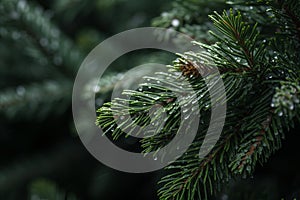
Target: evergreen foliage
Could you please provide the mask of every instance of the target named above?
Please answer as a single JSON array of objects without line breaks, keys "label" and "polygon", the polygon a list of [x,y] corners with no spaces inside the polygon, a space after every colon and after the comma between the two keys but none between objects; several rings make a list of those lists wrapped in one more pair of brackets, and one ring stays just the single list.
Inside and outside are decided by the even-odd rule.
[{"label": "evergreen foliage", "polygon": [[[167,174],[159,182],[158,196],[162,200],[222,199],[219,192],[224,191],[227,187],[236,188],[241,179],[251,177],[260,165],[265,164],[276,151],[280,149],[287,133],[292,129],[299,126],[300,76],[300,0],[209,0],[175,0],[170,10],[153,19],[153,25],[179,31],[187,34],[195,39],[194,45],[199,47],[199,51],[178,54],[176,59],[167,65],[168,73],[158,71],[155,76],[145,77],[143,82],[136,91],[126,90],[122,94],[130,96],[130,100],[118,98],[106,103],[115,84],[129,67],[151,60],[169,60],[163,53],[144,56],[135,56],[110,71],[105,78],[101,79],[96,93],[97,123],[107,135],[117,141],[130,137],[121,130],[133,130],[136,125],[145,126],[152,123],[148,115],[155,114],[157,120],[165,113],[169,116],[162,127],[159,123],[147,132],[154,136],[141,139],[139,145],[145,154],[158,150],[168,144],[176,134],[181,122],[180,111],[187,104],[194,105],[190,109],[200,109],[199,127],[197,135],[187,152],[166,168]],[[0,149],[3,153],[0,170],[0,199],[44,198],[53,199],[98,199],[104,197],[100,193],[107,190],[111,192],[107,199],[117,190],[131,192],[129,186],[140,183],[126,176],[127,186],[121,185],[124,181],[92,162],[74,134],[75,130],[71,122],[70,104],[73,81],[84,54],[100,41],[110,34],[133,27],[146,25],[145,18],[154,17],[153,10],[158,11],[157,6],[165,6],[159,1],[136,1],[132,4],[127,4],[120,0],[75,1],[67,0],[43,1],[1,0],[0,5],[0,120]],[[199,151],[210,123],[212,105],[210,101],[209,89],[218,81],[218,73],[224,83],[226,95],[219,98],[216,104],[227,104],[226,122],[220,138],[207,156],[199,159]],[[178,102],[174,93],[184,93],[187,88],[186,83],[190,83],[196,92],[194,96],[187,96]],[[116,118],[122,118],[128,109],[133,120],[132,124],[115,124]],[[84,16],[92,19],[84,30],[80,31],[80,19]],[[141,9],[149,10],[145,13],[140,13],[129,18],[122,16],[127,12],[132,13]],[[187,116],[184,123],[192,123],[195,116]],[[258,191],[247,199],[259,199]],[[158,39],[165,40],[169,39],[168,35],[159,35]],[[153,114],[151,108],[157,104],[160,108]],[[72,182],[70,189],[64,186],[67,181]],[[242,195],[235,194],[232,198],[243,199]],[[259,198],[272,198],[273,193]],[[95,84],[98,80],[91,80],[91,84]],[[100,12],[104,17],[97,17]],[[208,80],[213,85],[206,85]]]},{"label": "evergreen foliage", "polygon": [[[195,99],[192,95],[178,103],[174,103],[176,97],[172,94],[172,90],[184,92],[185,88],[182,84],[181,74],[191,83],[197,94],[196,98],[201,114],[200,126],[197,137],[187,152],[175,162],[168,166],[170,173],[160,181],[161,187],[158,192],[160,199],[185,199],[189,200],[198,199],[207,199],[217,193],[225,183],[232,179],[251,176],[258,164],[264,164],[272,154],[281,147],[282,140],[285,136],[285,132],[299,123],[299,76],[300,70],[299,65],[300,19],[297,12],[300,8],[299,1],[235,1],[231,2],[217,1],[204,2],[205,1],[176,1],[172,10],[154,21],[155,25],[183,30],[200,40],[194,43],[207,50],[208,54],[202,51],[196,52],[188,52],[179,56],[172,66],[168,66],[169,73],[159,73],[154,77],[145,77],[145,83],[141,84],[139,91],[124,91],[124,94],[133,97],[126,106],[127,101],[119,98],[105,104],[99,110],[97,124],[104,129],[106,134],[111,134],[116,140],[123,134],[123,130],[132,128],[137,124],[141,126],[149,125],[149,117],[144,113],[151,112],[150,108],[156,104],[162,105],[169,117],[163,127],[156,126],[156,130],[146,130],[157,134],[141,141],[145,153],[157,150],[169,142],[176,134],[180,119],[180,107]],[[227,103],[227,111],[226,122],[220,139],[210,153],[201,160],[198,155],[208,125],[211,108],[209,95],[204,79],[212,79],[216,75],[211,68],[213,62],[219,70],[226,89]],[[122,110],[128,110],[134,118],[130,126],[116,125],[112,113],[118,111],[117,117],[122,117]],[[201,77],[194,72],[198,65],[192,63],[201,63],[202,76],[211,71],[208,77]],[[206,35],[212,21],[214,27],[209,31],[210,37],[204,41],[202,35]],[[198,12],[202,4],[206,4],[202,12]],[[222,12],[216,12],[217,9],[227,9]],[[157,111],[156,116],[162,115]],[[211,21],[206,17],[208,13]]]}]

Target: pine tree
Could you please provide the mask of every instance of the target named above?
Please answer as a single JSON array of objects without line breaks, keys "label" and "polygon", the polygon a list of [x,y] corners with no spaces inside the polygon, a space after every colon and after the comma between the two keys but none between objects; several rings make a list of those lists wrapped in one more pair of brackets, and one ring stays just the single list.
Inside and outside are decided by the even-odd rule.
[{"label": "pine tree", "polygon": [[[180,107],[194,99],[194,97],[187,97],[184,102],[174,103],[176,97],[160,83],[166,83],[173,89],[185,90],[180,83],[179,77],[183,76],[191,83],[197,94],[196,99],[201,113],[201,117],[198,134],[187,152],[168,167],[169,173],[160,182],[161,187],[158,192],[160,199],[183,199],[187,200],[200,199],[209,199],[214,196],[231,180],[235,180],[241,177],[250,177],[259,164],[264,164],[276,150],[280,149],[286,132],[299,123],[299,100],[300,96],[299,75],[300,9],[300,2],[296,0],[276,1],[261,0],[253,1],[206,1],[180,0],[175,2],[172,9],[154,20],[153,24],[157,26],[175,29],[188,34],[196,39],[195,45],[206,49],[208,53],[198,52],[187,52],[176,59],[172,65],[168,67],[169,73],[161,73],[156,77],[145,77],[145,81],[137,91],[124,91],[123,95],[131,95],[128,106],[124,106],[127,100],[119,98],[105,104],[98,111],[97,124],[104,129],[105,133],[111,135],[116,139],[126,135],[122,130],[129,127],[115,124],[114,108],[118,108],[118,117],[122,116],[124,110],[129,110],[134,119],[131,125],[132,130],[136,124],[143,126],[149,125],[149,118],[147,114],[155,104],[160,104],[169,117],[162,129],[148,130],[156,133],[154,137],[141,139],[141,145],[146,153],[160,149],[170,141],[174,136],[180,123]],[[209,124],[211,108],[209,94],[204,79],[214,80],[215,75],[211,66],[212,61],[220,72],[226,91],[227,112],[225,125],[219,140],[207,156],[199,159],[199,151]],[[194,63],[204,63],[200,67],[204,75],[209,72],[207,77],[199,76],[198,69],[200,65]],[[217,104],[224,104],[222,98]]]}]

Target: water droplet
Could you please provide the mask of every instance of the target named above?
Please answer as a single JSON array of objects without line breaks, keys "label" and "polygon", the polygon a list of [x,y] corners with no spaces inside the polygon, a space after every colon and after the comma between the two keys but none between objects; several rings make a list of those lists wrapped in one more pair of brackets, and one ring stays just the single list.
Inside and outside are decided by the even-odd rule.
[{"label": "water droplet", "polygon": [[265,78],[268,79],[272,79],[274,77],[271,75],[269,75]]},{"label": "water droplet", "polygon": [[184,108],[183,113],[185,113],[190,109],[185,109]]},{"label": "water droplet", "polygon": [[249,166],[247,166],[246,169],[248,172],[251,172],[251,167]]},{"label": "water droplet", "polygon": [[265,143],[261,144],[265,147],[268,145]]},{"label": "water droplet", "polygon": [[278,116],[283,116],[283,112],[281,110],[278,114]]},{"label": "water droplet", "polygon": [[158,97],[153,97],[154,100],[158,100],[160,98]]},{"label": "water droplet", "polygon": [[[181,76],[181,73],[179,72],[174,72],[174,75],[177,76]],[[170,74],[170,76],[171,76],[171,75]]]},{"label": "water droplet", "polygon": [[23,86],[18,86],[16,89],[16,91],[19,96],[23,96],[25,94],[26,90]]},{"label": "water droplet", "polygon": [[156,157],[154,157],[155,162],[158,158]]},{"label": "water droplet", "polygon": [[193,104],[194,104],[198,103],[198,99],[196,99],[191,102]]},{"label": "water droplet", "polygon": [[173,27],[178,27],[180,25],[180,21],[177,19],[173,19],[171,23]]},{"label": "water droplet", "polygon": [[294,104],[292,102],[291,105],[289,107],[290,110],[293,110],[294,108]]},{"label": "water droplet", "polygon": [[26,5],[26,2],[24,0],[20,0],[18,3],[18,7],[20,10],[24,10]]},{"label": "water droplet", "polygon": [[140,91],[142,91],[142,88],[137,89]]},{"label": "water droplet", "polygon": [[97,85],[93,88],[93,90],[95,93],[100,91],[100,87],[101,86]]},{"label": "water droplet", "polygon": [[273,103],[271,103],[271,107],[275,107],[275,104]]}]

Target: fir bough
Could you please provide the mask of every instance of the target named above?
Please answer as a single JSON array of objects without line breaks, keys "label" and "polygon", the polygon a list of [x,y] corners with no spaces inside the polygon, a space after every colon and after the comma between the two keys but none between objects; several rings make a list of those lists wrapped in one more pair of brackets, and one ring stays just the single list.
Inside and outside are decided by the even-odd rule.
[{"label": "fir bough", "polygon": [[[145,153],[159,149],[169,142],[175,134],[180,122],[179,113],[180,104],[174,103],[175,99],[171,92],[158,83],[164,82],[171,85],[174,90],[184,90],[180,85],[180,77],[184,77],[192,84],[196,91],[196,99],[202,116],[205,116],[200,120],[198,135],[186,153],[168,167],[170,174],[164,177],[160,183],[159,196],[161,200],[174,199],[207,199],[218,192],[226,182],[233,178],[252,176],[257,164],[266,162],[273,152],[281,147],[281,142],[285,137],[284,133],[293,127],[295,123],[299,123],[299,41],[300,19],[297,12],[300,8],[298,1],[237,1],[228,3],[232,8],[221,13],[215,12],[209,16],[214,25],[209,42],[205,41],[194,43],[208,51],[190,52],[180,56],[169,69],[169,73],[161,73],[156,77],[145,77],[145,83],[140,85],[142,91],[124,91],[124,93],[133,97],[128,106],[120,109],[129,109],[132,116],[135,116],[132,128],[136,124],[147,125],[149,119],[147,113],[153,105],[159,103],[170,116],[162,129],[153,136],[142,140],[142,145]],[[227,105],[227,111],[226,122],[220,139],[208,155],[204,159],[199,159],[199,151],[209,123],[209,114],[211,110],[211,106],[207,88],[203,79],[193,72],[192,62],[203,63],[207,66],[211,66],[211,61],[219,70],[226,89]],[[116,125],[112,115],[113,107],[122,105],[124,99],[116,99],[100,108],[97,124],[104,129],[106,134],[112,134],[116,140],[123,134],[124,127]],[[171,20],[176,19],[183,21],[191,19],[172,18],[177,15],[172,10],[170,14],[165,14],[154,24],[166,26],[168,19],[171,25]],[[191,97],[185,101],[192,101],[195,97]],[[122,117],[122,112],[118,112],[118,117]],[[190,11],[197,9],[196,4]],[[214,77],[212,72],[208,78]],[[148,80],[156,80],[155,84]]]}]

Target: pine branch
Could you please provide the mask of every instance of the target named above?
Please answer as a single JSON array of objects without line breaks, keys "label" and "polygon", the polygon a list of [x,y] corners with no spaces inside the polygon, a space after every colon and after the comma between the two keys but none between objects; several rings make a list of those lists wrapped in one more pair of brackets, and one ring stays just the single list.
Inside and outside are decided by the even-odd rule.
[{"label": "pine branch", "polygon": [[[169,142],[176,133],[177,126],[179,122],[179,108],[194,98],[189,97],[176,105],[176,97],[171,94],[172,90],[183,91],[178,79],[178,75],[185,77],[193,86],[196,92],[196,101],[199,105],[201,116],[205,116],[200,122],[200,126],[196,139],[186,153],[167,168],[172,170],[170,174],[164,177],[160,183],[164,184],[158,192],[161,200],[174,199],[206,199],[217,192],[223,183],[231,178],[252,173],[258,162],[261,163],[266,162],[270,155],[281,146],[281,142],[284,136],[284,131],[292,127],[295,119],[299,120],[299,106],[294,104],[299,104],[299,71],[297,53],[288,55],[295,46],[294,41],[290,41],[283,45],[276,55],[271,42],[260,42],[261,38],[270,40],[271,34],[259,34],[262,25],[257,23],[251,26],[242,20],[242,14],[231,11],[224,11],[222,16],[217,13],[210,16],[219,32],[211,32],[217,42],[211,45],[195,42],[209,52],[188,52],[178,58],[169,68],[169,72],[158,77],[146,77],[145,79],[157,81],[155,84],[146,82],[140,86],[141,91],[123,91],[127,95],[133,97],[132,100],[118,99],[112,101],[100,109],[97,124],[103,128],[106,134],[112,134],[116,139],[123,134],[122,128],[131,130],[136,124],[147,125],[149,121],[148,113],[153,105],[158,104],[164,107],[170,117],[162,129],[150,130],[157,135],[141,140],[145,153],[156,151]],[[219,67],[226,91],[228,112],[225,125],[220,140],[208,155],[203,159],[199,159],[199,153],[209,121],[209,114],[211,107],[206,85],[203,79],[209,78],[215,67]],[[115,118],[121,117],[127,108],[136,121],[125,127],[121,125],[117,126],[114,122]],[[119,112],[114,117],[112,107],[117,107]],[[172,86],[168,91],[162,83]],[[126,101],[130,105],[128,107],[121,103]],[[157,116],[162,114],[157,112]]]},{"label": "pine branch", "polygon": [[[226,1],[222,0],[217,0],[209,1],[201,0],[197,1],[189,0],[177,0],[172,4],[172,8],[168,11],[162,13],[160,17],[155,18],[152,23],[153,26],[163,27],[165,28],[174,29],[186,34],[198,41],[202,41],[205,43],[212,43],[215,39],[206,33],[213,27],[211,22],[208,17],[208,13],[209,14],[214,11],[221,11],[227,8]],[[164,39],[168,39],[168,35],[158,35]],[[202,9],[205,7],[207,9]],[[201,9],[201,12],[198,11]]]},{"label": "pine branch", "polygon": [[[62,81],[58,82],[54,81],[49,81],[41,84],[36,83],[25,86],[19,86],[15,88],[8,89],[0,93],[0,112],[10,118],[18,119],[19,118],[26,119],[30,119],[34,118],[42,120],[50,113],[54,111],[56,114],[64,112],[68,106],[68,103],[71,97],[71,83],[67,81]],[[29,106],[31,109],[27,110]],[[50,109],[55,108],[56,109]]]},{"label": "pine branch", "polygon": [[[245,59],[248,63],[247,67],[254,68],[257,63],[262,55],[264,47],[264,45],[257,45],[257,42],[259,34],[257,30],[257,24],[254,25],[252,29],[242,21],[242,17],[241,13],[237,13],[235,16],[232,9],[228,13],[224,11],[222,16],[215,12],[215,15],[210,16],[219,32],[225,35],[223,37],[217,36],[219,35],[211,31],[211,34],[217,38],[221,43],[220,45],[217,45],[214,51],[223,61],[225,59],[229,61],[223,64],[225,65],[239,66],[243,67],[244,65],[242,60]],[[225,44],[227,48],[221,47]],[[224,57],[231,55],[227,59]],[[225,55],[223,53],[223,56],[221,52],[225,53]],[[234,60],[233,55],[235,58]]]},{"label": "pine branch", "polygon": [[[80,51],[73,45],[71,41],[67,38],[51,23],[49,19],[46,15],[41,8],[32,5],[23,0],[22,1],[12,0],[4,0],[1,7],[0,12],[5,18],[5,20],[1,20],[1,25],[5,27],[7,26],[19,30],[25,31],[32,40],[36,46],[49,61],[51,63],[55,66],[65,75],[69,77],[73,78],[77,70],[79,65],[82,60],[82,55]],[[15,17],[10,17],[13,13]]]}]

